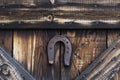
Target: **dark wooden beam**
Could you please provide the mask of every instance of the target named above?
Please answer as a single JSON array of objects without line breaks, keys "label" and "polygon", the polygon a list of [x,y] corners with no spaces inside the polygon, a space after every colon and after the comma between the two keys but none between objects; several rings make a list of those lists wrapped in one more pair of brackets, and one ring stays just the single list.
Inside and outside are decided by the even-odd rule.
[{"label": "dark wooden beam", "polygon": [[91,25],[85,25],[77,23],[76,23],[71,22],[70,24],[70,22],[62,24],[60,24],[53,22],[44,22],[32,24],[30,23],[24,23],[20,22],[22,23],[16,22],[8,24],[0,24],[0,29],[120,29],[120,22],[119,22],[115,24],[111,24],[100,22],[92,22]]},{"label": "dark wooden beam", "polygon": [[57,29],[55,28],[62,29],[80,29],[84,28],[85,29],[92,29],[96,28],[105,29],[110,28],[114,29],[115,28],[119,28],[119,26],[120,20],[119,22],[120,16],[120,9],[119,2],[115,4],[118,4],[116,5],[105,5],[94,3],[91,2],[90,4],[86,3],[81,3],[77,2],[79,3],[71,3],[59,4],[53,5],[49,3],[45,4],[32,6],[28,6],[21,4],[12,4],[1,5],[0,8],[0,28],[3,29],[9,28],[14,29],[27,29],[31,28],[50,29]]},{"label": "dark wooden beam", "polygon": [[64,5],[49,7],[51,6],[47,7],[27,7],[18,5],[14,6],[1,6],[0,9],[0,20],[15,20],[13,21],[18,20],[37,20],[41,21],[39,20],[45,21],[46,17],[48,18],[48,16],[52,14],[52,15],[56,20],[61,19],[71,19],[75,21],[78,20],[112,20],[110,19],[114,20],[118,20],[120,17],[120,7],[110,6],[102,6],[96,5],[92,4],[94,5],[89,5],[83,6],[83,4],[80,5],[82,6],[74,5],[76,6],[72,5]]},{"label": "dark wooden beam", "polygon": [[7,5],[16,4],[20,4],[28,6],[32,6],[41,5],[44,3],[47,3],[45,4],[49,3],[50,5],[50,3],[55,4],[60,4],[73,3],[87,4],[96,4],[109,5],[116,5],[120,3],[120,1],[118,0],[11,0],[13,1],[7,0],[0,0],[0,5]]}]

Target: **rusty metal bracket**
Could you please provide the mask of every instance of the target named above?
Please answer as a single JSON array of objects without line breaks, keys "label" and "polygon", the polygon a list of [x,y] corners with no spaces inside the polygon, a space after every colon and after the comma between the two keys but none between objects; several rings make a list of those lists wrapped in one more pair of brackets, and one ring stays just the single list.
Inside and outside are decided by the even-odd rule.
[{"label": "rusty metal bracket", "polygon": [[56,43],[59,42],[63,42],[65,46],[64,60],[64,64],[67,66],[71,65],[70,64],[70,61],[72,53],[72,46],[70,40],[65,36],[61,35],[57,35],[51,39],[48,44],[48,56],[49,64],[53,64],[54,62],[55,52],[54,51],[55,47],[54,49]]}]

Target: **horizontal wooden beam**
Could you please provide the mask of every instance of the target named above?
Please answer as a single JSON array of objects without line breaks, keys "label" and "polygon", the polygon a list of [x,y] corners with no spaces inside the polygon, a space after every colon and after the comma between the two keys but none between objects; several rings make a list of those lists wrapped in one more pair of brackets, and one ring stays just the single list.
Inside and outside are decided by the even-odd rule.
[{"label": "horizontal wooden beam", "polygon": [[19,22],[21,23],[17,22],[15,22],[7,24],[0,24],[0,29],[120,29],[120,22],[116,23],[117,24],[112,24],[101,22],[92,22],[91,25],[85,25],[77,23],[72,22],[64,23],[66,24],[61,24],[54,22],[49,22],[45,21],[47,22],[35,23],[36,24],[32,23],[34,24],[28,23]]},{"label": "horizontal wooden beam", "polygon": [[42,20],[42,21],[46,19],[49,15],[51,15],[55,18],[58,19],[56,18],[67,19],[73,19],[74,21],[78,19],[81,20],[108,20],[119,20],[120,18],[120,8],[118,7],[106,7],[95,5],[90,7],[88,6],[72,6],[68,5],[70,6],[63,6],[51,7],[45,8],[41,7],[35,8],[29,8],[25,7],[19,8],[19,6],[15,8],[13,7],[3,7],[3,5],[0,9],[0,20]]},{"label": "horizontal wooden beam", "polygon": [[7,0],[0,0],[0,5],[7,5],[16,4],[20,4],[29,6],[33,6],[45,4],[50,4],[50,2],[53,4],[60,4],[73,3],[87,4],[96,4],[109,5],[115,5],[120,3],[120,1],[118,0],[11,0],[13,1]]},{"label": "horizontal wooden beam", "polygon": [[80,5],[74,4],[61,4],[61,5],[43,6],[31,6],[15,5],[8,5],[0,6],[0,28],[4,29],[6,28],[10,28],[12,29],[17,28],[21,29],[20,28],[24,29],[23,28],[27,29],[30,28],[51,29],[57,29],[55,28],[64,29],[68,29],[66,28],[73,29],[80,29],[85,28],[83,29],[102,28],[106,29],[109,28],[119,28],[120,18],[120,10],[119,6],[106,6],[95,4],[78,4]]}]

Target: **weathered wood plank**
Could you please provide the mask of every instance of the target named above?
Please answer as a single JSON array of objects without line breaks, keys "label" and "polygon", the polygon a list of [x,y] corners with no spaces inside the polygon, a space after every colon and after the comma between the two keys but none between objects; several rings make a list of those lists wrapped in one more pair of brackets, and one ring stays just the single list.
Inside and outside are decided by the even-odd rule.
[{"label": "weathered wood plank", "polygon": [[12,30],[0,30],[0,45],[2,45],[11,52],[10,56],[11,55],[12,57],[12,52],[13,50],[12,51],[13,45],[12,46],[13,42],[13,38],[12,40],[13,35]]},{"label": "weathered wood plank", "polygon": [[31,74],[27,72],[18,62],[9,55],[10,53],[1,46],[0,49],[0,69],[1,67],[0,76],[0,80],[36,80],[32,77],[34,76],[29,75]]},{"label": "weathered wood plank", "polygon": [[113,8],[96,8],[74,7],[72,9],[70,5],[69,7],[65,7],[49,8],[36,8],[38,9],[27,8],[5,9],[6,8],[0,9],[0,29],[14,29],[12,28],[19,29],[29,29],[33,28],[48,29],[57,29],[55,28],[64,29],[80,29],[85,28],[83,29],[105,28],[103,29],[112,28],[120,28],[120,9],[115,7]]},{"label": "weathered wood plank", "polygon": [[[108,34],[107,43],[108,45],[106,46],[110,46],[111,43],[120,36],[120,30],[108,30]],[[120,71],[118,75],[117,73],[114,79],[115,80],[119,80],[120,79],[119,75],[120,77]]]},{"label": "weathered wood plank", "polygon": [[[79,77],[78,76],[76,80],[111,80],[111,78],[113,78],[115,74],[116,73],[113,73],[116,68],[119,68],[119,61],[120,55],[119,57],[120,48],[119,50],[120,37],[116,39],[109,47],[110,48],[108,48],[103,52],[89,65],[85,71],[81,73]],[[119,69],[118,69],[114,72],[118,73],[119,71]]]},{"label": "weathered wood plank", "polygon": [[118,0],[55,0],[55,1],[63,3],[80,3],[93,4],[112,4],[110,5],[115,4],[116,4],[120,3],[120,1]]},{"label": "weathered wood plank", "polygon": [[92,4],[102,4],[103,5],[104,4],[115,5],[120,3],[120,1],[118,0],[28,0],[30,1],[26,0],[11,0],[13,1],[5,0],[1,0],[0,3],[0,5],[5,5],[16,4],[20,4],[30,6],[30,5],[33,6],[40,4],[46,3],[50,3],[50,2],[54,4],[54,3],[59,4],[73,3],[79,3]]},{"label": "weathered wood plank", "polygon": [[[68,22],[64,24],[60,24],[55,22],[46,22],[48,21],[44,22],[43,22],[35,24],[28,23],[18,22],[13,23],[5,24],[4,23],[0,24],[0,29],[22,29],[20,30],[24,29],[26,30],[29,29],[62,29],[60,30],[65,29],[120,29],[120,22],[118,21],[113,21],[115,20],[111,21],[108,21],[108,23],[103,22],[99,21],[98,21],[93,22],[95,21],[91,22],[92,21],[90,20],[89,21],[87,21],[85,20],[81,21],[80,20],[80,24],[72,22]],[[89,23],[89,22],[90,21],[90,22],[92,24],[88,25],[86,23],[90,24]],[[85,25],[83,25],[84,23],[86,24]]]},{"label": "weathered wood plank", "polygon": [[[62,34],[65,35],[63,34],[67,35],[70,39],[72,43],[73,47],[73,56],[72,63],[71,67],[64,67],[62,64],[61,69],[61,74],[62,80],[74,80],[76,76],[77,77],[92,61],[98,56],[98,55],[106,49],[106,30],[70,30],[66,31],[63,31]],[[63,51],[63,47],[62,50],[60,51]]]},{"label": "weathered wood plank", "polygon": [[[54,64],[50,66],[51,65],[47,65],[50,67],[51,71],[48,70],[48,74],[50,72],[51,73],[52,71],[52,75],[48,77],[53,77],[48,79],[49,80],[60,80],[60,45],[58,42],[55,46],[55,60]],[[48,30],[47,32],[47,36],[43,36],[46,37],[48,40],[46,42],[50,41],[50,39],[51,39],[56,35],[60,34],[61,33],[57,30],[53,31],[55,30]],[[48,44],[49,43],[46,43],[46,47]],[[47,52],[47,47],[46,50]]]},{"label": "weathered wood plank", "polygon": [[58,30],[33,30],[35,31],[31,30],[25,31],[20,30],[19,32],[18,30],[14,32],[14,48],[13,46],[14,50],[13,55],[16,60],[24,65],[24,66],[36,79],[37,80],[59,80],[60,78],[60,67],[59,58],[60,52],[59,54],[60,49],[59,51],[59,47],[60,46],[56,45],[55,50],[56,54],[55,63],[54,65],[50,65],[48,64],[47,49],[47,44],[51,38],[60,33],[59,32]]},{"label": "weathered wood plank", "polygon": [[[15,22],[19,21],[27,23],[39,23],[45,21],[52,21],[52,18],[51,17],[53,16],[54,17],[53,21],[56,22],[60,23],[72,21],[75,22],[80,22],[80,20],[97,20],[95,21],[100,20],[119,20],[120,16],[120,9],[116,7],[108,8],[110,7],[105,8],[97,7],[99,8],[93,7],[88,7],[80,6],[76,7],[68,6],[63,6],[61,7],[44,8],[0,8],[0,23],[8,23]],[[52,16],[48,16],[51,15],[52,15]],[[60,21],[63,20],[65,21]]]}]

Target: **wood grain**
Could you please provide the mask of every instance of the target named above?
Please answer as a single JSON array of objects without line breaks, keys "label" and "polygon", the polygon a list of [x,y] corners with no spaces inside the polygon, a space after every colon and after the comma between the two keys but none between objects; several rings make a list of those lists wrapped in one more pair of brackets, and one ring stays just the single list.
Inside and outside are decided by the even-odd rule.
[{"label": "wood grain", "polygon": [[[119,36],[120,36],[120,30],[78,30],[61,30],[61,31],[54,29],[56,30],[27,30],[29,31],[23,30],[14,30],[14,32],[11,30],[0,30],[0,44],[4,45],[9,50],[12,52],[13,50],[13,56],[18,62],[22,63],[25,68],[38,80],[43,80],[41,79],[48,80],[74,80],[87,66],[102,52]],[[63,44],[59,43],[56,44],[55,50],[56,52],[55,63],[54,65],[50,65],[48,64],[47,49],[47,45],[50,39],[57,35],[57,34],[66,35],[70,40],[72,44],[73,48],[73,52],[72,57],[71,66],[69,67],[64,66],[63,61],[64,48]],[[83,46],[79,48],[77,48],[81,45],[83,45]],[[120,73],[116,75],[117,77],[118,75],[119,77]]]},{"label": "wood grain", "polygon": [[[106,46],[108,46],[116,39],[120,36],[120,30],[108,30],[108,36],[107,43],[108,45]],[[119,80],[120,79],[119,75],[120,77],[120,72],[117,74],[116,75],[114,78],[114,80]]]},{"label": "wood grain", "polygon": [[10,55],[12,56],[12,50],[13,52],[12,48],[13,50],[13,44],[12,46],[13,42],[13,35],[12,30],[0,30],[0,45],[3,45],[6,49],[10,51],[11,53]]},{"label": "wood grain", "polygon": [[[45,8],[34,8],[36,9],[30,8],[10,8],[0,9],[0,23],[8,23],[15,22],[19,21],[27,23],[32,23],[31,21],[35,22],[33,23],[38,23],[39,21],[39,23],[43,21],[48,21],[51,20],[47,17],[52,14],[54,17],[54,21],[57,22],[61,23],[67,21],[77,21],[77,22],[81,20],[119,20],[120,16],[120,9],[116,7],[108,8],[110,7],[105,8],[97,7],[99,8],[93,7],[88,7],[80,6],[76,7],[72,6],[61,6],[61,7]],[[65,21],[60,21],[60,20],[64,20]],[[22,17],[23,16],[25,17]]]},{"label": "wood grain", "polygon": [[116,28],[120,28],[120,8],[116,7],[96,7],[88,7],[80,6],[76,7],[72,6],[59,6],[61,7],[57,6],[59,7],[45,8],[4,8],[0,8],[0,29],[30,29],[28,28],[34,29],[32,28],[38,29],[36,28],[43,29],[55,29],[57,28],[62,29],[84,29],[93,29],[98,28],[103,29]]},{"label": "wood grain", "polygon": [[[65,35],[67,35],[70,39],[72,43],[73,47],[73,53],[71,67],[64,67],[62,64],[61,69],[61,77],[62,79],[60,80],[74,80],[76,76],[77,76],[92,62],[100,53],[106,49],[106,30],[98,31],[100,30],[69,30],[65,31],[65,29],[62,34]],[[81,47],[77,47],[81,45],[82,45]],[[63,47],[62,50],[60,51],[63,51]]]},{"label": "wood grain", "polygon": [[56,50],[55,48],[56,53],[55,64],[53,65],[49,65],[47,59],[48,61],[47,56],[47,44],[49,40],[57,34],[60,32],[56,30],[33,30],[35,31],[30,30],[26,31],[22,30],[20,31],[15,31],[14,34],[14,50],[13,55],[15,59],[19,62],[23,64],[23,65],[36,79],[37,80],[59,80],[60,78],[60,72],[59,55],[60,55],[59,52],[59,46],[56,45]]},{"label": "wood grain", "polygon": [[[71,3],[78,3],[91,4],[103,4],[101,5],[105,4],[106,6],[106,4],[111,5],[116,5],[120,3],[120,1],[118,0],[99,0],[101,1],[97,0],[83,0],[85,1],[81,0],[55,0],[54,2],[58,4],[62,4]],[[39,5],[45,3],[46,3],[50,4],[51,3],[49,2],[53,0],[29,0],[30,1],[26,0],[11,0],[13,1],[5,0],[1,0],[0,3],[0,5],[5,5],[18,4],[29,6],[35,6],[39,4]]]}]

